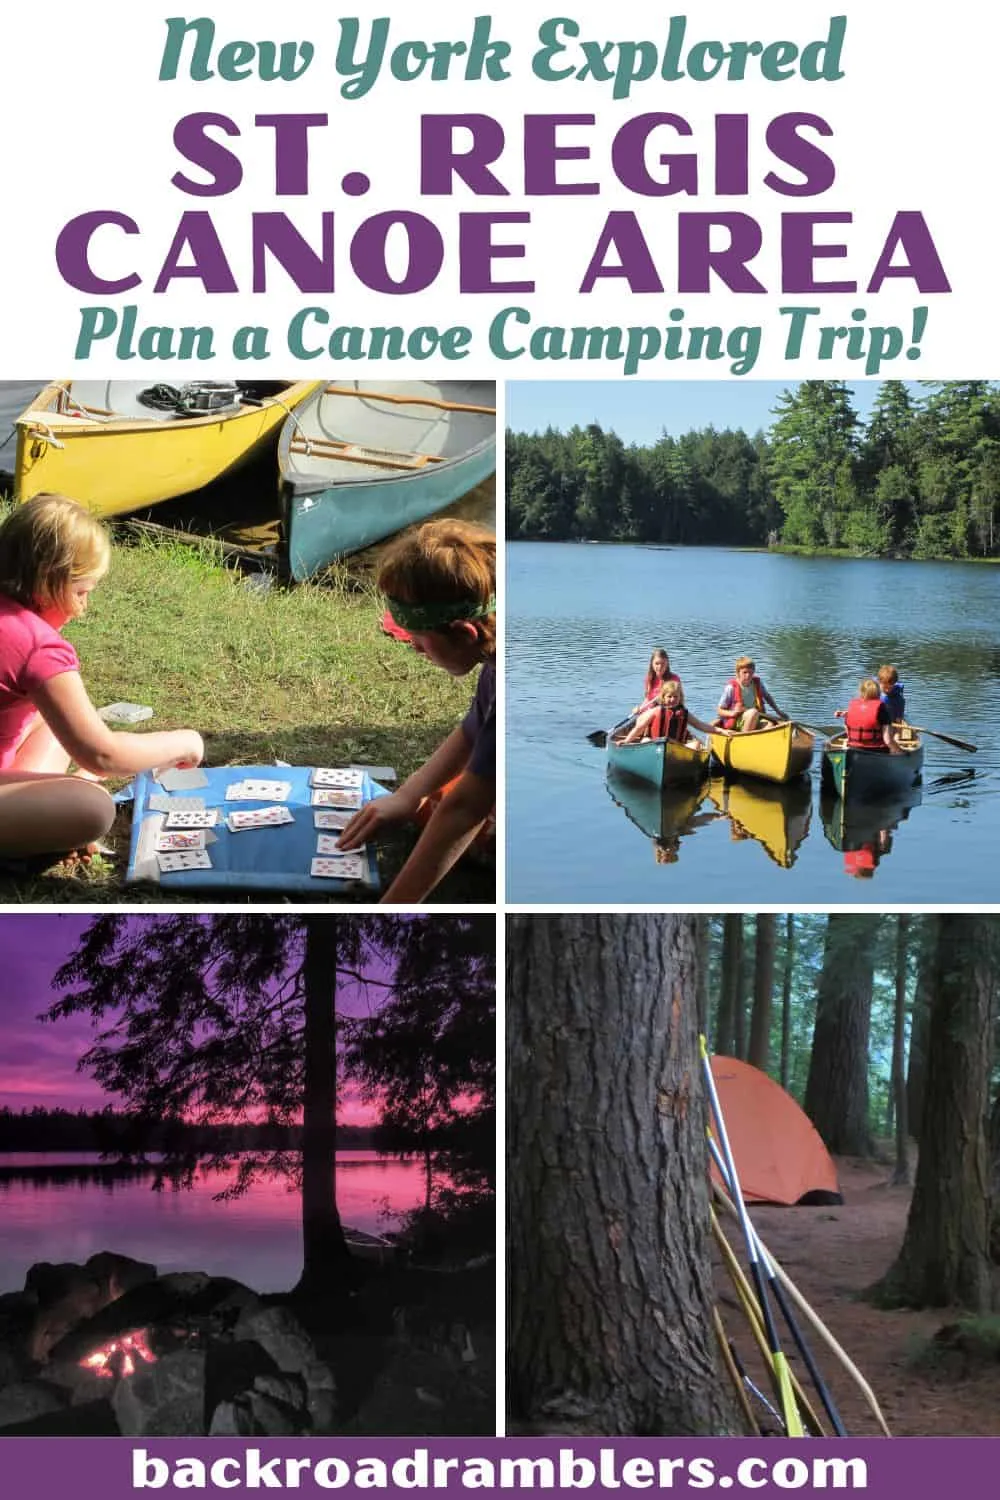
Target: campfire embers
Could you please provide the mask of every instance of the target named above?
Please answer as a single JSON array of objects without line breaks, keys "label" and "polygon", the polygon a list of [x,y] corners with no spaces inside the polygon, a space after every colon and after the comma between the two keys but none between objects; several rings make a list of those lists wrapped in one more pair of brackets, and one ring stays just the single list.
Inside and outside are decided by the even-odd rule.
[{"label": "campfire embers", "polygon": [[338,1412],[333,1374],[287,1305],[269,1304],[241,1283],[199,1272],[156,1274],[155,1268],[104,1254],[80,1266],[34,1267],[24,1291],[0,1299],[0,1432],[44,1432],[71,1435],[181,1436],[213,1433],[280,1436],[330,1433]]},{"label": "campfire embers", "polygon": [[139,1363],[155,1363],[157,1357],[149,1346],[147,1329],[138,1329],[122,1335],[79,1361],[81,1368],[91,1371],[100,1377],[109,1378],[124,1378],[134,1374]]}]

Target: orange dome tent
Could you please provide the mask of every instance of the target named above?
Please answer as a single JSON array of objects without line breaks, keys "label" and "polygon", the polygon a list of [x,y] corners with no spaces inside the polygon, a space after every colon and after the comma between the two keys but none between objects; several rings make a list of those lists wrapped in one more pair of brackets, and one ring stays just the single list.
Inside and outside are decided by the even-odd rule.
[{"label": "orange dome tent", "polygon": [[[757,1068],[734,1058],[712,1055],[711,1066],[743,1195],[747,1202],[765,1202],[785,1205],[842,1203],[835,1166],[814,1126],[794,1099],[781,1086]],[[713,1164],[713,1179],[720,1180]]]}]

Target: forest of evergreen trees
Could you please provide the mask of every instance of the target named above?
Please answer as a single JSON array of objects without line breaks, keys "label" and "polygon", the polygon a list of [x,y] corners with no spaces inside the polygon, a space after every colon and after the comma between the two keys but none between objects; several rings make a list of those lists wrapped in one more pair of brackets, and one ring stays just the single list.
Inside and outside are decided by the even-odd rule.
[{"label": "forest of evergreen trees", "polygon": [[[301,1143],[301,1127],[273,1122],[226,1124],[171,1122],[106,1109],[98,1111],[55,1109],[38,1106],[20,1111],[0,1107],[0,1152],[158,1153],[170,1149],[200,1152],[298,1149]],[[376,1130],[368,1127],[342,1125],[337,1128],[339,1149],[364,1149],[376,1145]]]},{"label": "forest of evergreen trees", "polygon": [[596,422],[566,432],[507,433],[507,535],[510,540],[593,540],[667,544],[784,545],[809,549],[844,549],[859,555],[928,558],[992,558],[1000,554],[1000,385],[994,381],[923,382],[919,398],[900,380],[881,383],[867,426],[858,419],[845,382],[808,381],[782,394],[767,432],[708,428],[681,434],[668,433],[669,386],[664,386],[664,430],[653,444],[628,446]]}]

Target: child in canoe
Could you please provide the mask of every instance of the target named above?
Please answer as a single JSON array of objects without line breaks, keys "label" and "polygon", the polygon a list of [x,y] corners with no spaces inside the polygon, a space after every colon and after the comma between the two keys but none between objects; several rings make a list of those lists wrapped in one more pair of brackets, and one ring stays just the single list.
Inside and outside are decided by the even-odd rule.
[{"label": "child in canoe", "polygon": [[[116,812],[112,799],[96,780],[163,767],[196,766],[205,754],[201,737],[193,730],[148,733],[112,732],[99,716],[82,682],[76,650],[60,634],[64,625],[85,612],[90,595],[106,573],[110,558],[110,541],[101,523],[84,507],[58,494],[41,494],[15,508],[0,528],[0,856],[19,857],[63,853],[85,848],[108,832]],[[68,775],[71,761],[80,769]]]},{"label": "child in canoe", "polygon": [[789,717],[778,706],[756,673],[754,660],[747,656],[741,656],[735,661],[734,676],[725,686],[717,710],[722,728],[742,733],[751,731],[762,726],[766,721],[764,715],[765,706],[769,706],[778,720],[785,720]]},{"label": "child in canoe", "polygon": [[835,717],[844,718],[848,747],[893,754],[905,753],[898,745],[889,708],[882,700],[879,683],[872,678],[861,680],[857,697],[850,702],[846,710],[835,710]]},{"label": "child in canoe", "polygon": [[644,739],[670,739],[684,744],[692,727],[708,735],[713,729],[689,712],[684,703],[682,686],[675,677],[663,683],[653,707],[641,712],[633,728],[617,742],[621,744],[632,744]]},{"label": "child in canoe", "polygon": [[891,665],[884,665],[878,669],[877,678],[879,683],[881,701],[889,711],[892,723],[899,722],[905,719],[906,708],[903,684],[900,683],[897,669]]},{"label": "child in canoe", "polygon": [[671,681],[680,684],[680,678],[671,672],[669,655],[665,648],[654,648],[651,655],[644,683],[643,700],[633,708],[632,713],[639,714],[657,705],[659,701],[659,693],[664,684]]},{"label": "child in canoe", "polygon": [[385,556],[378,573],[378,588],[385,594],[392,622],[406,634],[414,649],[434,665],[458,678],[479,669],[476,693],[468,713],[428,760],[391,795],[370,802],[349,821],[337,844],[344,852],[360,847],[387,825],[418,818],[431,798],[433,809],[411,854],[382,899],[394,902],[417,902],[426,897],[493,818],[495,798],[496,541],[491,532],[466,522],[448,519],[431,522],[400,538]]}]

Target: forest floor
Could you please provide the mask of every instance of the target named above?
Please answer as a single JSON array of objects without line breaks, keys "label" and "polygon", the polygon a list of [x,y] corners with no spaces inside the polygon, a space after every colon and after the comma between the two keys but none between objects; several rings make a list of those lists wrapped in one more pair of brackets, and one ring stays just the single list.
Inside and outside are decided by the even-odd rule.
[{"label": "forest floor", "polygon": [[[990,1356],[978,1357],[955,1348],[954,1341],[934,1342],[941,1328],[953,1327],[961,1315],[946,1309],[919,1311],[884,1311],[859,1297],[888,1270],[902,1245],[912,1188],[890,1186],[891,1164],[839,1158],[836,1163],[844,1202],[841,1206],[783,1208],[754,1204],[751,1215],[764,1243],[825,1323],[872,1388],[894,1436],[1000,1436],[1000,1360],[995,1343]],[[850,1436],[879,1436],[879,1428],[862,1395],[814,1335],[809,1341]],[[720,1307],[728,1331],[754,1380],[763,1385],[746,1354],[750,1336],[737,1312],[729,1282],[720,1280]],[[814,1393],[797,1356],[791,1362],[812,1401]],[[740,1244],[737,1226],[730,1220],[722,1224],[734,1248]]]}]

